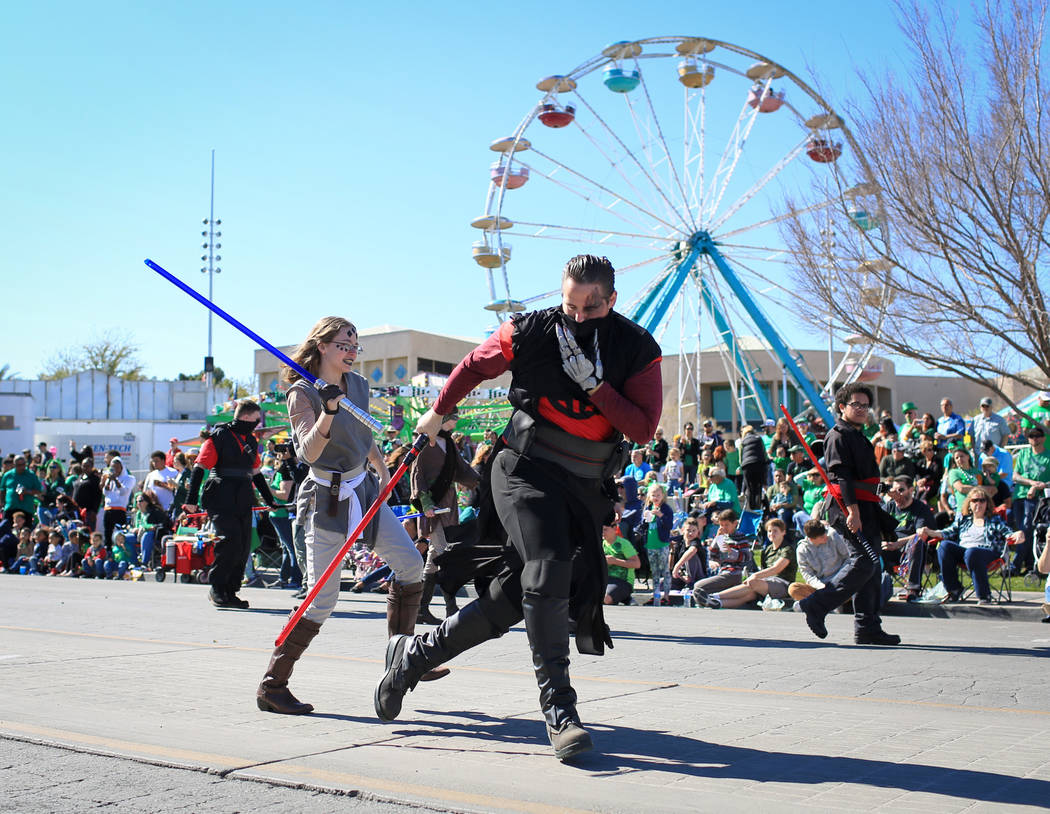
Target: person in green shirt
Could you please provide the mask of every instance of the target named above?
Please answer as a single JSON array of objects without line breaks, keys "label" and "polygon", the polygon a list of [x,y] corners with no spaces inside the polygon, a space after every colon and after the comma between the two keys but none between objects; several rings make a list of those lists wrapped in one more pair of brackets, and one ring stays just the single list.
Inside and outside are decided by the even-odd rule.
[{"label": "person in green shirt", "polygon": [[1027,410],[1027,414],[1022,419],[1025,429],[1037,426],[1041,426],[1045,429],[1050,420],[1050,393],[1044,391],[1039,393],[1037,400],[1037,404]]},{"label": "person in green shirt", "polygon": [[640,565],[640,559],[636,550],[630,542],[619,535],[619,527],[615,518],[610,518],[610,522],[603,524],[602,530],[603,548],[608,570],[608,578],[604,600],[605,605],[628,604],[633,591],[635,571]]},{"label": "person in green shirt", "polygon": [[730,439],[725,439],[722,445],[723,452],[722,461],[725,467],[727,477],[736,481],[740,466],[740,452],[734,440]]},{"label": "person in green shirt", "polygon": [[[1040,501],[1046,494],[1047,485],[1050,484],[1050,456],[1045,447],[1045,432],[1042,427],[1034,426],[1025,431],[1028,445],[1017,452],[1014,459],[1014,484],[1013,527],[1025,531],[1025,541],[1031,541],[1036,510]],[[1023,545],[1018,548],[1014,561],[1015,568],[1020,571],[1031,570],[1034,564],[1032,545]]]},{"label": "person in green shirt", "polygon": [[760,554],[760,569],[743,583],[706,596],[705,606],[712,609],[738,608],[746,604],[760,600],[767,595],[783,601],[789,598],[788,588],[795,579],[797,568],[797,556],[794,543],[789,540],[786,533],[786,525],[778,518],[770,518],[764,526],[769,541]]},{"label": "person in green shirt", "polygon": [[709,484],[707,489],[705,509],[713,507],[719,510],[729,508],[739,515],[741,510],[738,492],[734,483],[727,478],[726,470],[719,466],[711,466],[708,471]]},{"label": "person in green shirt", "polygon": [[32,524],[36,517],[37,498],[43,496],[43,486],[37,476],[27,468],[27,459],[22,455],[17,455],[14,460],[14,468],[7,471],[0,478],[0,495],[3,499],[4,518],[10,519],[17,510],[23,512]]},{"label": "person in green shirt", "polygon": [[949,505],[956,511],[961,507],[964,499],[969,492],[983,483],[981,470],[974,467],[969,451],[964,448],[957,448],[952,454],[954,465],[948,474],[947,483],[947,489],[949,496]]},{"label": "person in green shirt", "polygon": [[903,404],[901,408],[904,420],[899,430],[898,436],[898,440],[910,448],[917,448],[921,435],[921,421],[916,420],[918,416],[916,403],[908,401]]}]

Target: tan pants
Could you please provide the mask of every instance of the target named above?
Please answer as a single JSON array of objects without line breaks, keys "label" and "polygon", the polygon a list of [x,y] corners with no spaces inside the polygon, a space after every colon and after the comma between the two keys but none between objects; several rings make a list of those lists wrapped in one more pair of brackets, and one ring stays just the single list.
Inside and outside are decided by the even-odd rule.
[{"label": "tan pants", "polygon": [[[391,569],[394,577],[401,584],[412,584],[422,581],[423,560],[411,539],[388,505],[384,504],[378,512],[378,530],[374,549]],[[306,514],[304,525],[305,533],[307,570],[310,587],[316,585],[321,576],[345,543],[346,537],[343,533],[327,531],[315,528],[313,523],[314,511]],[[319,624],[324,622],[334,609],[339,595],[340,579],[337,571],[321,589],[310,608],[304,614],[306,618]]]}]

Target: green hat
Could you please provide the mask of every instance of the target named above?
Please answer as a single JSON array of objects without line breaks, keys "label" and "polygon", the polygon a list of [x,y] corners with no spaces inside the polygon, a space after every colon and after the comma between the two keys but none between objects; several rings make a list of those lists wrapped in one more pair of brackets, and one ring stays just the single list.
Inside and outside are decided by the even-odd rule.
[{"label": "green hat", "polygon": [[903,404],[901,408],[903,414],[909,411],[917,411],[917,407],[914,402],[908,401]]},{"label": "green hat", "polygon": [[789,453],[801,452],[800,453],[805,451],[801,445],[795,445],[789,448]]}]

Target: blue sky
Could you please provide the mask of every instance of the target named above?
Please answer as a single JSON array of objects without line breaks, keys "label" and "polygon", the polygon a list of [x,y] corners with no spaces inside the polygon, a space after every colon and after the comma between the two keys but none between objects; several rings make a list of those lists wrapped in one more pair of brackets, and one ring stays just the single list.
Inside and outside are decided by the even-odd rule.
[{"label": "blue sky", "polygon": [[[706,36],[743,46],[788,66],[835,101],[860,89],[855,73],[895,66],[901,41],[890,3],[868,3],[860,13],[839,2],[816,0],[801,6],[761,0],[743,6],[709,2],[642,4],[632,2],[493,4],[244,3],[62,3],[43,0],[6,9],[7,36],[0,58],[5,84],[0,195],[3,211],[4,362],[27,378],[37,375],[46,356],[102,329],[124,329],[140,346],[147,374],[164,378],[200,369],[207,342],[204,310],[143,266],[148,256],[202,291],[208,286],[200,270],[201,219],[207,215],[210,150],[217,154],[216,215],[223,220],[222,274],[216,277],[215,300],[276,345],[298,341],[321,314],[342,313],[364,328],[388,323],[479,338],[493,324],[483,272],[470,259],[470,245],[479,235],[468,223],[484,209],[491,140],[509,133],[539,99],[534,83],[543,76],[566,72],[617,40],[676,34]],[[216,322],[214,354],[218,365],[241,379],[250,375],[252,343]],[[526,280],[516,294],[556,287],[559,272],[518,246],[511,270]],[[824,347],[824,333],[799,325],[788,310],[769,313],[799,347]]]}]

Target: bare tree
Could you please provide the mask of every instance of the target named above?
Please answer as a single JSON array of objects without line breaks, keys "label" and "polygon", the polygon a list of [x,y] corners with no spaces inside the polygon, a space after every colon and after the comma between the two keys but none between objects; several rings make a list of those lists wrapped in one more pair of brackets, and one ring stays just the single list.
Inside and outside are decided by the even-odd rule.
[{"label": "bare tree", "polygon": [[[815,322],[831,321],[846,334],[857,334],[881,348],[992,388],[1012,405],[1015,386],[1034,389],[1050,382],[1050,328],[1046,300],[1048,237],[1046,230],[1050,207],[1050,121],[1046,108],[1049,88],[1041,60],[1045,50],[1046,0],[987,0],[973,11],[971,47],[963,44],[952,4],[941,2],[933,7],[911,0],[897,4],[900,26],[907,43],[909,66],[902,75],[862,79],[863,97],[848,104],[843,117],[867,158],[854,169],[868,182],[849,192],[840,217],[851,225],[837,229],[835,250],[828,253],[825,218],[799,213],[784,226],[798,266],[795,273],[801,304]],[[873,215],[879,227],[865,231],[856,225],[871,226],[862,213]]]},{"label": "bare tree", "polygon": [[138,347],[131,337],[111,329],[91,339],[78,347],[58,351],[46,360],[40,378],[45,380],[63,378],[83,371],[96,370],[127,380],[141,380],[145,378],[143,365],[137,359]]}]

